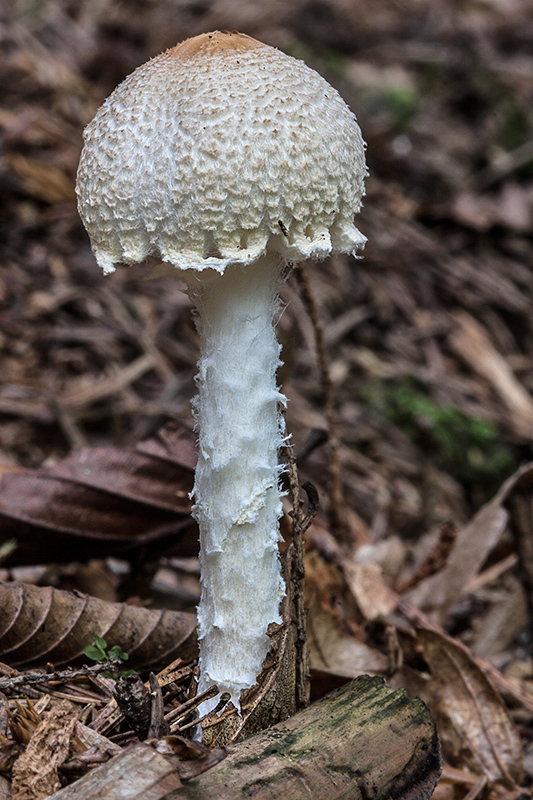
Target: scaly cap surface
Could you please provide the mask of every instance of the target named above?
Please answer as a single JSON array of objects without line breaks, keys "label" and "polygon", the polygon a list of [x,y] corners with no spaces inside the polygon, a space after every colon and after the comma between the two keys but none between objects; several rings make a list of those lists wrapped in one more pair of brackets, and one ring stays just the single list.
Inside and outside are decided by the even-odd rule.
[{"label": "scaly cap surface", "polygon": [[300,61],[240,33],[215,32],[188,39],[138,68],[115,89],[86,128],[77,181],[78,206],[98,262],[105,272],[112,272],[116,263],[136,264],[151,255],[180,268],[225,270],[228,265],[248,265],[272,247],[288,261],[324,257],[333,252],[355,252],[366,240],[353,224],[353,217],[360,207],[366,173],[363,142],[357,121],[338,93],[320,75]]}]

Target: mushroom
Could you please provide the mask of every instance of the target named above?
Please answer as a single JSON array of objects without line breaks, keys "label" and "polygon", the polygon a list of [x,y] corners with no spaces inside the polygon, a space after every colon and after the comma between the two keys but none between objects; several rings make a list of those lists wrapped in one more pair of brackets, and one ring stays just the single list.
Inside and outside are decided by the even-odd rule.
[{"label": "mushroom", "polygon": [[365,148],[356,119],[335,89],[302,62],[241,33],[218,31],[188,39],[138,68],[115,89],[86,128],[77,181],[78,206],[97,261],[106,274],[118,264],[135,264],[153,257],[177,269],[197,310],[200,347],[194,415],[198,437],[198,462],[195,476],[193,513],[199,525],[202,593],[198,609],[201,690],[214,683],[229,694],[238,710],[241,691],[254,685],[269,648],[268,626],[281,621],[279,607],[284,594],[278,550],[282,495],[278,452],[286,437],[280,407],[287,402],[275,383],[280,351],[275,334],[279,286],[295,263],[339,253],[355,254],[366,240],[352,223],[364,193]]}]

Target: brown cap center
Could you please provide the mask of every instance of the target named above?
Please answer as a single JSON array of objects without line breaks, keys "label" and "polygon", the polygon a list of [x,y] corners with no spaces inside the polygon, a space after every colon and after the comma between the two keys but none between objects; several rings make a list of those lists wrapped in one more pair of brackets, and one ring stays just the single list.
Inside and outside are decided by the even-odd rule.
[{"label": "brown cap center", "polygon": [[176,58],[184,60],[203,58],[208,58],[213,55],[224,52],[242,52],[266,46],[250,36],[234,31],[215,31],[208,33],[204,33],[181,42],[168,52]]}]

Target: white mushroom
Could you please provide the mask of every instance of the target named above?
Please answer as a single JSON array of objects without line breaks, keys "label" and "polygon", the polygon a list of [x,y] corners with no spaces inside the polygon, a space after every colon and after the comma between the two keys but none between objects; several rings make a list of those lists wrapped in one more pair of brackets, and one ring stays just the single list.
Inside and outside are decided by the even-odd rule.
[{"label": "white mushroom", "polygon": [[197,310],[201,348],[194,405],[199,445],[193,512],[199,524],[202,595],[198,610],[201,688],[214,683],[229,693],[238,709],[241,690],[253,686],[269,648],[268,625],[280,621],[279,605],[284,593],[278,554],[278,521],[282,510],[278,451],[285,437],[278,406],[286,401],[275,384],[280,349],[274,332],[279,284],[293,263],[340,253],[355,253],[366,241],[352,223],[363,196],[366,171],[363,140],[355,118],[336,90],[304,63],[240,33],[214,32],[189,39],[138,68],[108,98],[86,129],[77,182],[80,215],[88,231],[98,264],[109,274],[117,263],[134,264],[153,256],[179,269]]}]

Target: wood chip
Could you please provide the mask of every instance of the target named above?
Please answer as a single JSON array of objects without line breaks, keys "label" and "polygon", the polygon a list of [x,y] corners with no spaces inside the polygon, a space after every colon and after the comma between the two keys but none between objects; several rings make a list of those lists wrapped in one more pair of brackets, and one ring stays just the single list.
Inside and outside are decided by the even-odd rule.
[{"label": "wood chip", "polygon": [[61,702],[50,711],[35,730],[27,748],[13,765],[13,800],[43,800],[61,787],[58,770],[68,757],[71,737],[76,723],[77,709],[68,702]]}]

